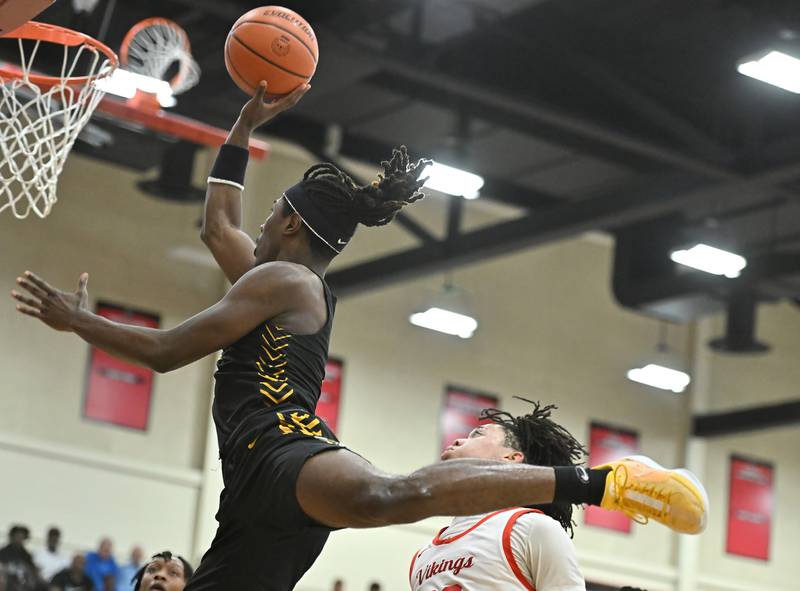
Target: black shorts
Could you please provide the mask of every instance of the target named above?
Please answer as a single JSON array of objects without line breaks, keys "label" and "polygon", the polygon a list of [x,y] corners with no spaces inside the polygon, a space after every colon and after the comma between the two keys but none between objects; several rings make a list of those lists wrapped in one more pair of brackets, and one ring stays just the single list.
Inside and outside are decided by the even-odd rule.
[{"label": "black shorts", "polygon": [[299,472],[307,459],[321,452],[344,448],[321,419],[299,408],[289,407],[283,409],[274,409],[251,420],[227,441],[221,454],[224,489],[220,497],[220,506],[216,518],[219,524],[216,536],[184,591],[290,591],[320,554],[331,529],[314,521],[303,512],[296,499],[295,487]]}]

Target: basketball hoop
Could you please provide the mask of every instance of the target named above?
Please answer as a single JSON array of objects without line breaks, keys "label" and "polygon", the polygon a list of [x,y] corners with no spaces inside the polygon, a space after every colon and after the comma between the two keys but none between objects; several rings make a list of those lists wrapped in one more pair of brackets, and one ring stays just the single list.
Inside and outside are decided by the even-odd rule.
[{"label": "basketball hoop", "polygon": [[155,17],[146,19],[134,25],[124,38],[120,48],[121,66],[132,72],[161,80],[165,79],[173,65],[177,63],[177,73],[168,81],[173,93],[177,95],[187,91],[198,83],[200,76],[200,68],[191,55],[191,48],[187,33],[176,23],[168,19]]},{"label": "basketball hoop", "polygon": [[[104,94],[95,82],[110,75],[118,65],[117,57],[110,48],[89,36],[62,27],[29,21],[3,38],[16,39],[19,47],[21,68],[0,62],[0,212],[10,208],[16,218],[25,218],[32,211],[42,219],[48,215],[57,199],[56,185],[66,159],[78,135],[88,121]],[[43,43],[61,46],[62,54],[57,75],[44,75],[34,70],[34,63]]]}]

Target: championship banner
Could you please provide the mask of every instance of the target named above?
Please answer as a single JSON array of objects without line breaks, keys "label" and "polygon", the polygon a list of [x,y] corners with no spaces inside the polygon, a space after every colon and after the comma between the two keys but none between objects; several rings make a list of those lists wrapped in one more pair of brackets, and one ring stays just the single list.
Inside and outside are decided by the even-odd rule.
[{"label": "championship banner", "polygon": [[[147,430],[153,382],[153,374],[152,370],[123,361],[97,348],[92,347],[91,351],[85,390],[83,414],[85,418],[140,430]],[[151,328],[159,328],[160,319],[158,315],[129,309],[106,303],[98,302],[96,314],[116,322]]]},{"label": "championship banner", "polygon": [[334,433],[338,433],[338,419],[340,408],[342,385],[343,361],[330,357],[326,363],[325,374],[321,389],[321,395],[318,401],[315,414],[326,422],[326,423]]},{"label": "championship banner", "polygon": [[730,463],[729,508],[728,512],[726,553],[768,561],[772,517],[774,508],[773,488],[774,472],[773,466],[769,463],[753,461],[731,455]]},{"label": "championship banner", "polygon": [[[595,466],[604,464],[622,457],[638,453],[639,446],[638,435],[635,431],[613,427],[594,422],[590,426],[589,451],[589,466]],[[588,506],[585,511],[585,524],[626,533],[630,533],[631,527],[631,520],[623,513],[607,511],[597,506]]]},{"label": "championship banner", "polygon": [[479,416],[482,409],[489,408],[496,408],[498,404],[498,397],[494,395],[478,392],[463,388],[448,385],[445,390],[440,418],[441,440],[440,452],[444,451],[455,439],[465,437],[476,427],[490,421],[480,421]]}]

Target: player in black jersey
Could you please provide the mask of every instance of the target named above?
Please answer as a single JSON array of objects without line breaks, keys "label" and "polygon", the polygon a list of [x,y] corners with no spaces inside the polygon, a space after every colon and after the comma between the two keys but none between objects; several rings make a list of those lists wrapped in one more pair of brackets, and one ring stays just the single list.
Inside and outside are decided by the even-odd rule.
[{"label": "player in black jersey", "polygon": [[[115,323],[88,311],[87,274],[81,274],[76,292],[59,291],[29,271],[16,281],[27,293],[12,291],[20,312],[39,319],[55,330],[71,331],[97,347],[160,372],[171,371],[223,348],[217,372],[213,415],[217,430],[225,488],[220,499],[217,535],[185,590],[285,591],[291,589],[319,554],[331,530],[346,527],[373,527],[417,521],[434,515],[473,515],[507,507],[554,502],[592,503],[655,519],[682,531],[695,530],[704,518],[706,506],[698,506],[684,483],[663,471],[632,463],[608,466],[598,470],[543,467],[475,459],[450,460],[401,476],[384,473],[345,447],[314,413],[319,396],[336,301],[322,277],[331,261],[350,241],[358,223],[375,226],[388,223],[402,207],[420,198],[422,160],[412,164],[405,149],[396,150],[378,180],[362,188],[331,164],[315,165],[277,200],[256,241],[241,231],[241,195],[247,158],[247,142],[251,131],[297,102],[308,89],[307,85],[275,103],[263,103],[264,83],[255,97],[246,104],[220,153],[210,176],[204,216],[203,239],[233,286],[221,301],[174,328],[158,330]],[[634,503],[628,491],[653,502]]]}]

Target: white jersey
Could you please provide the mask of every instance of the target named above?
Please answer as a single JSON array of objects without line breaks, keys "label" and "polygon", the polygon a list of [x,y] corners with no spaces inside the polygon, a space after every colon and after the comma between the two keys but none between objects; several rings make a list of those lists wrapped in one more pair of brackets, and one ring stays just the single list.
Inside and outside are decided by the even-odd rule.
[{"label": "white jersey", "polygon": [[579,570],[573,544],[558,522],[537,510],[521,508],[512,508],[483,515],[455,518],[450,526],[441,530],[431,542],[415,554],[409,569],[411,591],[585,591],[585,582]]}]

